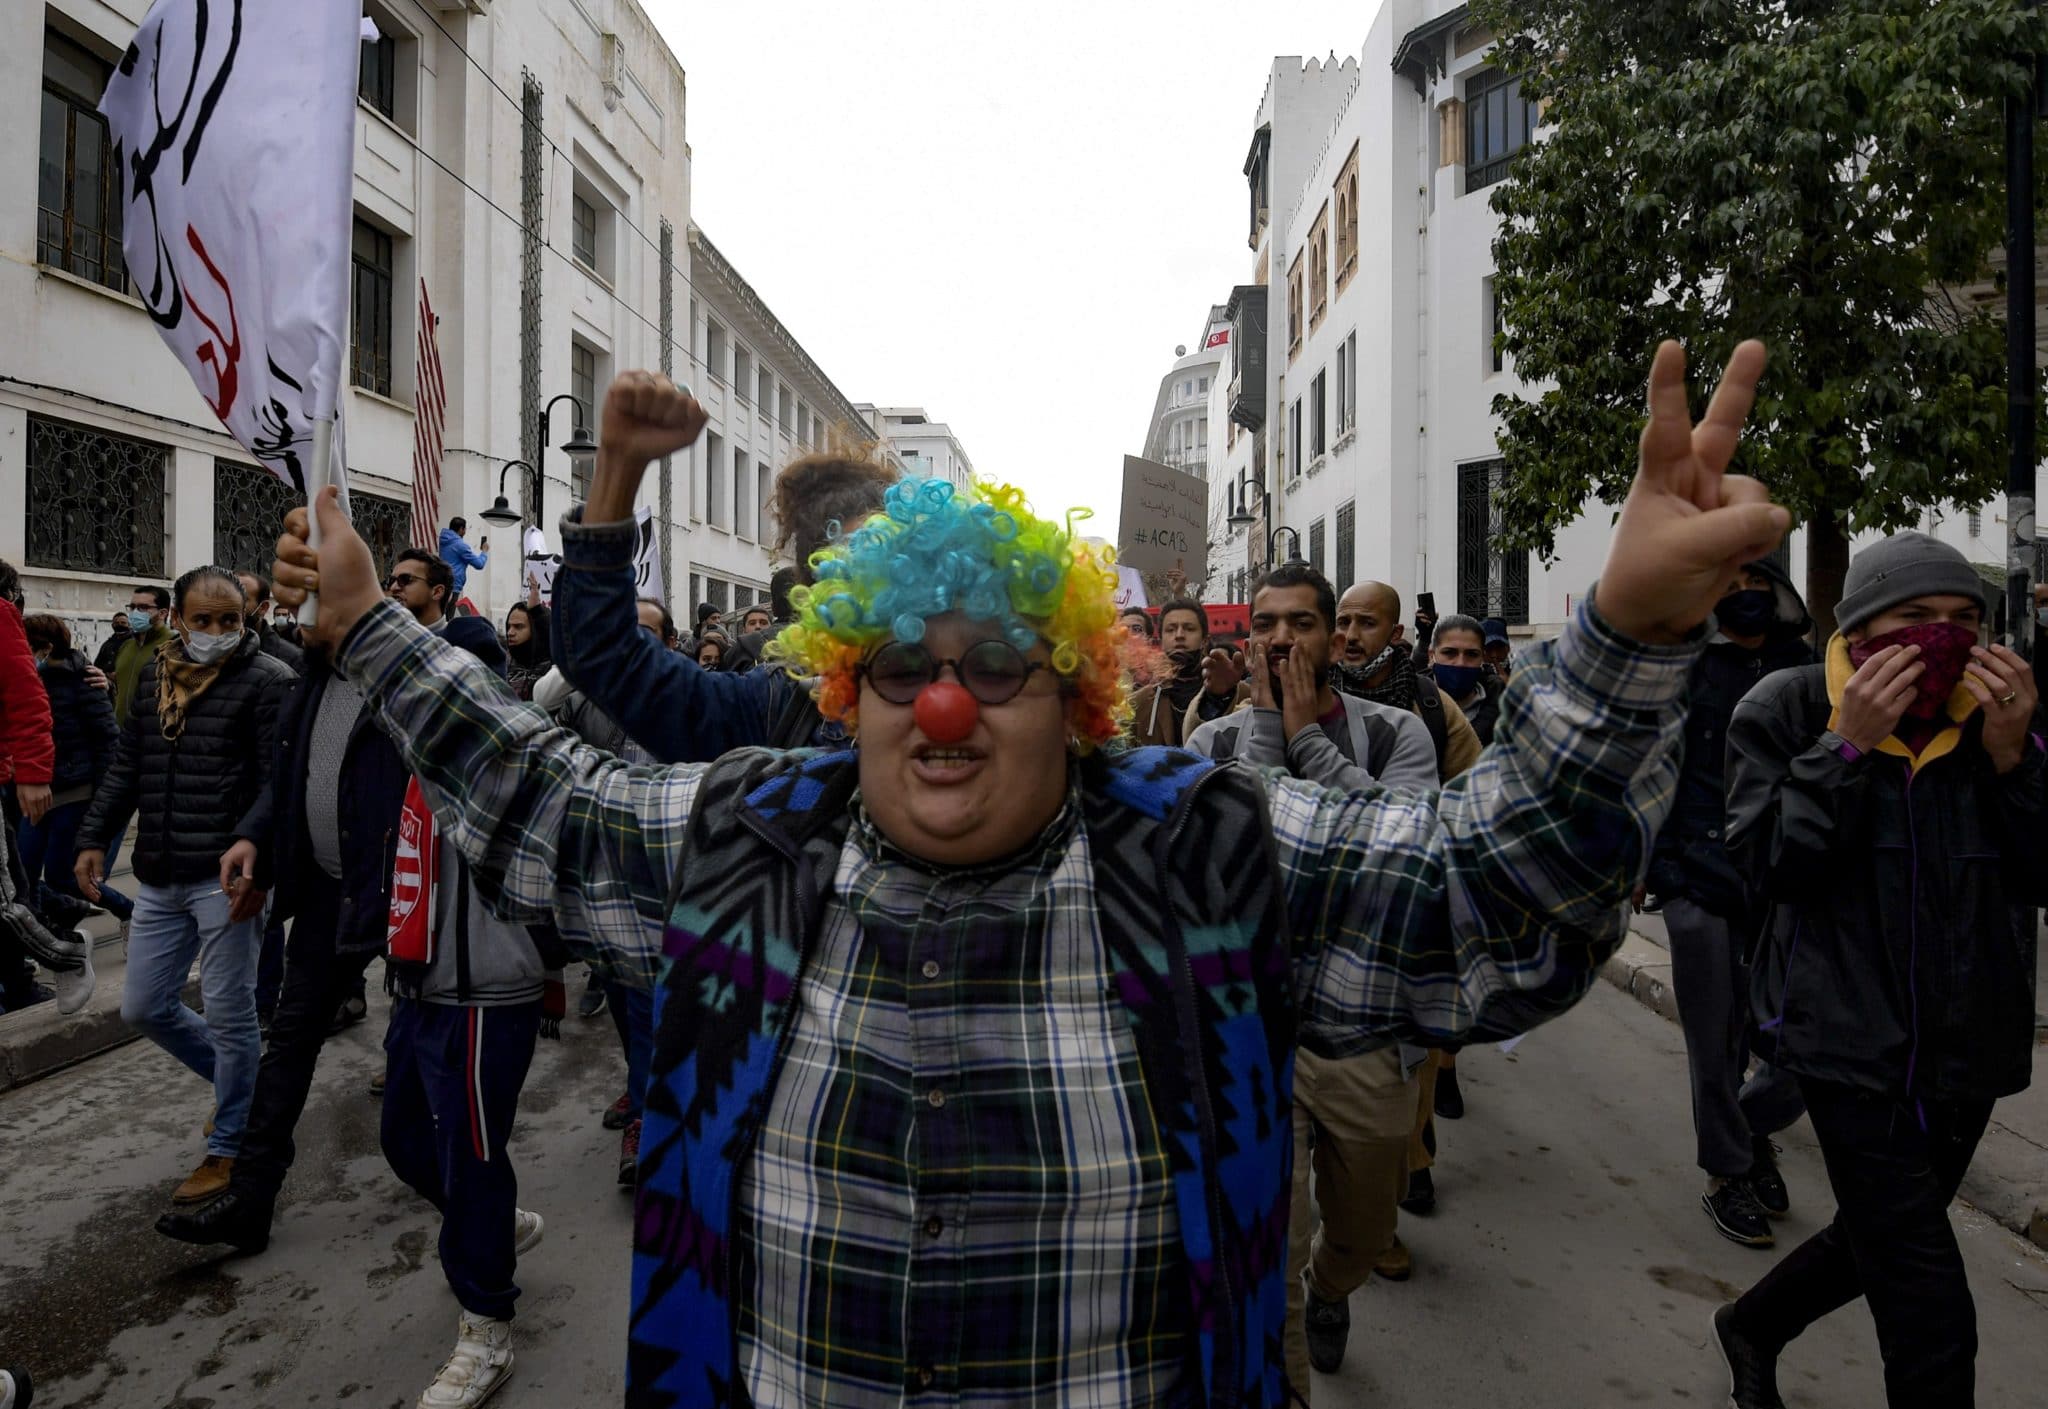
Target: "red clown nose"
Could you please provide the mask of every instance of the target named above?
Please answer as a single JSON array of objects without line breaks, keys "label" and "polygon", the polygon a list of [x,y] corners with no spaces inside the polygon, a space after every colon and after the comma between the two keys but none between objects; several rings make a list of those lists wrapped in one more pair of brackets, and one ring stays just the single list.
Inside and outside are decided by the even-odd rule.
[{"label": "red clown nose", "polygon": [[914,706],[914,721],[922,733],[935,743],[948,744],[959,742],[970,735],[978,722],[979,706],[974,697],[958,684],[942,680],[926,685],[917,695]]}]

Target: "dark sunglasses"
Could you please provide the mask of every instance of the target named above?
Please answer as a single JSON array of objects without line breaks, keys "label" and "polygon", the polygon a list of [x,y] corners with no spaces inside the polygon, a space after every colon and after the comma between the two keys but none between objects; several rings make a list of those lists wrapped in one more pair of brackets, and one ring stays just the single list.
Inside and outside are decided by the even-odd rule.
[{"label": "dark sunglasses", "polygon": [[404,588],[425,579],[415,575],[400,573],[395,573],[386,579],[383,585],[387,591],[394,587]]},{"label": "dark sunglasses", "polygon": [[999,705],[1016,697],[1036,671],[1051,669],[1047,664],[1031,661],[1006,641],[986,640],[969,647],[959,659],[935,659],[921,644],[893,641],[877,650],[860,668],[860,672],[877,694],[891,704],[912,704],[921,690],[938,679],[943,668],[951,666],[961,685],[981,704]]}]

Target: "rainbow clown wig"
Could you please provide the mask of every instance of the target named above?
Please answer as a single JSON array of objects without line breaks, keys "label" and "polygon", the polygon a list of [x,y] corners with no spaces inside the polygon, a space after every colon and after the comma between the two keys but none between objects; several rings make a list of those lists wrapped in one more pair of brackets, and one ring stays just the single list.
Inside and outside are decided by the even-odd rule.
[{"label": "rainbow clown wig", "polygon": [[771,646],[772,657],[815,677],[819,712],[851,729],[857,725],[858,666],[873,650],[890,639],[921,641],[927,619],[958,610],[974,621],[993,622],[1014,646],[1027,652],[1044,641],[1066,694],[1069,729],[1076,749],[1085,753],[1111,740],[1129,719],[1128,689],[1121,675],[1114,605],[1116,577],[1108,555],[1073,532],[1080,510],[1063,525],[1033,515],[1020,489],[986,480],[962,489],[936,478],[905,478],[888,489],[883,509],[850,535],[812,556],[814,585],[794,588],[789,596],[797,618]]}]

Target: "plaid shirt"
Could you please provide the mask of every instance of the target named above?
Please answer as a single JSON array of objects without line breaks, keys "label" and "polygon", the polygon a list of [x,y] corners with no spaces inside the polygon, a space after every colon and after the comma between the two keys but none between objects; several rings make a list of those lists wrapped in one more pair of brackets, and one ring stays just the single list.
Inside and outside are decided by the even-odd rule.
[{"label": "plaid shirt", "polygon": [[1025,861],[1000,869],[929,873],[890,849],[863,816],[841,855],[834,905],[805,970],[794,1031],[751,1166],[741,1174],[743,1274],[753,1293],[739,1315],[741,1365],[755,1404],[884,1405],[910,1400],[999,1406],[1046,1395],[1081,1404],[1164,1403],[1187,1365],[1186,1298],[1165,1145],[1148,1102],[1130,1025],[1117,1006],[1095,917],[1087,846],[1070,805]]},{"label": "plaid shirt", "polygon": [[[957,1401],[1040,1399],[1111,1405],[1171,1398],[1181,1361],[1163,1259],[1178,1255],[1155,1132],[1121,1017],[1103,990],[1084,831],[1063,819],[1033,858],[1000,875],[967,877],[913,867],[860,827],[848,839],[792,1045],[743,1192],[754,1269],[740,1323],[757,1400],[900,1400],[905,1386]],[[1521,1031],[1574,1002],[1618,939],[1633,874],[1587,865],[1585,855],[1632,855],[1638,873],[1676,777],[1681,693],[1695,649],[1637,647],[1584,610],[1554,647],[1537,647],[1506,695],[1496,747],[1441,793],[1335,792],[1275,773],[1264,778],[1295,949],[1295,984],[1305,1042],[1333,1056],[1405,1037],[1440,1043]],[[449,839],[477,861],[486,892],[515,919],[554,918],[571,946],[629,980],[648,984],[660,962],[665,903],[702,766],[628,767],[587,748],[514,700],[470,657],[441,647],[398,608],[380,603],[349,638],[342,660],[405,743]]]}]

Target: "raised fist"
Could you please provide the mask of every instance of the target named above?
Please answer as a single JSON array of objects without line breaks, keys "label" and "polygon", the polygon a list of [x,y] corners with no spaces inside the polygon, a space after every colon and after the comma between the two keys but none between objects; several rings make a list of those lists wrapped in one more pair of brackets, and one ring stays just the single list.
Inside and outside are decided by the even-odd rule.
[{"label": "raised fist", "polygon": [[693,444],[707,424],[707,413],[689,392],[658,373],[635,371],[622,374],[609,387],[604,399],[599,432],[600,453],[609,452],[640,466]]}]

